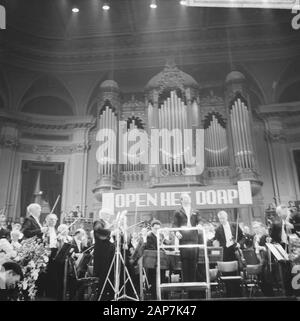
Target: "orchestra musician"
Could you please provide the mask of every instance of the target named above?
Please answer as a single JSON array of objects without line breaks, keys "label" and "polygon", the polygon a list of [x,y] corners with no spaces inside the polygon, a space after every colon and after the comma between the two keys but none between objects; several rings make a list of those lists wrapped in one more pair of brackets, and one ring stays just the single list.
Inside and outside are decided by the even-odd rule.
[{"label": "orchestra musician", "polygon": [[71,243],[72,244],[74,249],[75,257],[79,257],[78,256],[77,254],[81,253],[85,250],[86,250],[88,246],[87,242],[87,238],[85,230],[83,228],[79,228],[75,231],[73,239]]},{"label": "orchestra musician", "polygon": [[61,249],[64,243],[70,243],[72,242],[72,238],[69,234],[69,226],[65,224],[60,224],[57,229],[57,235],[58,249]]},{"label": "orchestra musician", "polygon": [[[94,251],[94,276],[99,278],[99,282],[98,295],[99,296],[101,292],[105,282],[115,252],[115,248],[114,244],[110,241],[111,235],[111,230],[107,227],[109,227],[109,223],[101,218],[99,220],[95,221],[93,227],[95,244]],[[114,294],[111,288],[107,282],[102,297],[103,300],[109,300],[113,298]],[[114,278],[113,272],[108,276],[113,285]],[[104,214],[102,211],[102,217]]]},{"label": "orchestra musician", "polygon": [[[294,228],[293,224],[289,222],[290,214],[291,216],[290,210],[286,204],[281,204],[276,207],[276,212],[277,216],[273,220],[269,229],[269,233],[273,243],[277,243],[281,245],[284,250],[288,252],[289,248],[289,236],[292,232],[293,227]],[[282,275],[285,291],[287,295],[292,295],[293,291],[291,287],[291,262],[287,260],[288,261],[282,261],[278,262],[282,271]]]},{"label": "orchestra musician", "polygon": [[58,220],[57,215],[53,213],[51,213],[46,216],[46,229],[43,236],[45,242],[49,248],[51,252],[49,257],[49,261],[47,267],[47,271],[45,277],[45,290],[46,296],[52,298],[56,298],[58,290],[58,283],[56,263],[55,264],[54,260],[58,250],[58,245],[56,228],[55,228]]},{"label": "orchestra musician", "polygon": [[[228,223],[228,215],[226,211],[221,211],[217,214],[220,224],[216,229],[214,240],[214,246],[219,246],[223,247],[223,261],[233,261],[237,260],[236,253],[236,247],[240,248],[240,242],[242,242],[244,237],[243,233],[240,227],[235,223]],[[237,235],[237,239],[235,239]]]},{"label": "orchestra musician", "polygon": [[266,229],[262,223],[255,220],[252,224],[252,228],[254,233],[253,238],[254,248],[258,259],[262,267],[261,280],[261,290],[265,296],[272,296],[274,295],[272,283],[272,277],[271,273],[273,273],[269,270],[268,259],[268,255],[267,250],[266,243],[270,242],[271,239]]},{"label": "orchestra musician", "polygon": [[289,209],[287,205],[285,204],[280,204],[280,205],[276,207],[276,213],[277,215],[272,222],[269,231],[270,236],[272,240],[272,242],[278,243],[286,250],[288,250],[289,238],[289,234],[291,234],[291,230],[295,227],[289,221],[290,214],[291,214]]},{"label": "orchestra musician", "polygon": [[40,205],[36,203],[32,203],[27,207],[27,211],[28,215],[24,220],[21,231],[24,235],[24,239],[30,238],[36,236],[42,240],[43,234],[47,229],[47,227],[42,227],[39,220],[40,218],[41,211],[41,207]]},{"label": "orchestra musician", "polygon": [[[192,209],[191,204],[191,199],[188,193],[182,193],[181,196],[181,205],[180,209],[175,211],[173,221],[173,227],[194,227],[199,224],[198,213]],[[183,282],[195,282],[197,278],[197,268],[198,252],[199,254],[198,248],[180,248],[180,254],[182,265],[182,276]],[[175,233],[180,245],[197,244],[203,244],[203,236],[198,234],[198,231],[195,230],[191,231],[187,230],[185,231],[182,230]],[[192,299],[193,293],[189,293],[189,297]]]}]

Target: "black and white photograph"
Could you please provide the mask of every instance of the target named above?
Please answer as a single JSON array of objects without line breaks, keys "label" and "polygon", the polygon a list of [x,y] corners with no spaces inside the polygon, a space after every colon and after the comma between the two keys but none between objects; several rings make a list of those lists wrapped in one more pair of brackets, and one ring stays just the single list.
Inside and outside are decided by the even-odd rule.
[{"label": "black and white photograph", "polygon": [[147,317],[201,317],[200,311],[205,304],[217,310],[218,302],[300,301],[300,0],[0,0],[0,301],[13,302],[29,301],[44,302],[54,301],[75,303],[91,301],[100,318],[121,316],[131,319]]}]

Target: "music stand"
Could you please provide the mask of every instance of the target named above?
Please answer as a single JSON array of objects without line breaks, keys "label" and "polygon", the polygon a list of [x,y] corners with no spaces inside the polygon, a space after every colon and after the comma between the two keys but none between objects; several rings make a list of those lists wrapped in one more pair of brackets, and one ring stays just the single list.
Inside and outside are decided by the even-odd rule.
[{"label": "music stand", "polygon": [[[115,253],[102,288],[99,296],[98,301],[100,301],[107,284],[110,285],[114,292],[114,301],[124,300],[128,300],[139,301],[139,298],[132,280],[128,270],[125,263],[125,254],[127,241],[125,238],[127,230],[126,221],[125,216],[123,216],[124,220],[123,221],[124,240],[123,249],[123,255],[121,249],[121,240],[120,229],[122,222],[122,217],[117,221],[116,240],[116,244]],[[126,294],[126,286],[127,282],[129,282],[134,292],[135,297],[131,297]],[[120,289],[120,277],[121,267],[123,267],[123,280],[124,284]],[[113,268],[115,272],[114,276],[115,276],[114,284],[113,285],[110,279],[110,275]]]}]

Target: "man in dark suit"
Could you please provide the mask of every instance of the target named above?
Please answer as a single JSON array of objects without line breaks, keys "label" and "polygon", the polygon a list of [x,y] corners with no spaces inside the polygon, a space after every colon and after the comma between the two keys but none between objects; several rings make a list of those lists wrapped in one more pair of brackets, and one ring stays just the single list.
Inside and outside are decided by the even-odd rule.
[{"label": "man in dark suit", "polygon": [[275,217],[270,227],[269,233],[272,240],[272,242],[279,243],[286,250],[287,250],[289,234],[290,234],[292,229],[294,228],[293,224],[289,223],[290,211],[286,204],[282,204],[278,206],[277,205],[276,211],[277,217]]},{"label": "man in dark suit", "polygon": [[[39,221],[40,216],[41,212],[41,207],[40,205],[36,203],[32,203],[27,207],[27,211],[28,215],[24,220],[21,230],[24,236],[24,239],[30,238],[35,236],[39,238],[39,239],[43,239],[43,233],[47,232],[47,227],[42,227]],[[38,296],[42,296],[45,294],[46,288],[46,284],[45,273],[41,273],[38,278],[37,282],[36,282],[38,290]]]},{"label": "man in dark suit", "polygon": [[[194,227],[199,224],[198,213],[191,208],[191,197],[186,193],[181,195],[181,208],[174,213],[173,223],[173,227]],[[198,248],[180,248],[180,253],[182,265],[182,274],[183,282],[195,282],[197,277],[197,270],[198,252],[199,254]],[[202,235],[195,230],[191,231],[181,231],[176,231],[175,235],[179,240],[179,245],[198,244],[203,244],[203,239]]]},{"label": "man in dark suit", "polygon": [[[94,276],[99,277],[98,297],[99,296],[103,288],[105,282],[108,275],[109,269],[114,256],[115,250],[115,245],[110,242],[111,231],[108,227],[109,224],[102,219],[94,222],[93,227],[95,243],[94,252]],[[105,287],[101,300],[109,300],[113,299],[114,295],[113,290],[107,281]],[[114,271],[112,270],[109,275],[109,279],[112,284],[114,283]]]},{"label": "man in dark suit", "polygon": [[42,227],[39,221],[40,216],[41,212],[41,207],[40,205],[36,203],[31,203],[27,208],[27,210],[28,216],[26,217],[22,226],[21,232],[24,234],[24,238],[30,238],[36,236],[41,239],[42,239],[44,233],[47,231],[47,227]]},{"label": "man in dark suit", "polygon": [[[281,204],[276,207],[276,211],[277,217],[275,217],[270,227],[269,232],[271,238],[273,243],[278,243],[282,246],[284,250],[288,251],[289,239],[289,234],[291,234],[293,229],[294,229],[294,225],[290,223],[289,218],[290,220],[290,210],[286,204]],[[287,295],[292,295],[293,291],[291,287],[291,261],[280,261],[279,264],[281,269],[282,281],[284,285],[284,289]]]},{"label": "man in dark suit", "polygon": [[218,243],[214,242],[214,246],[219,246],[223,247],[223,261],[233,261],[237,260],[235,254],[236,246],[240,247],[240,242],[242,242],[244,238],[243,233],[241,229],[237,224],[228,222],[228,216],[225,211],[221,211],[217,214],[219,219],[220,223],[216,230],[214,239]]},{"label": "man in dark suit", "polygon": [[[153,220],[151,224],[151,231],[148,232],[146,240],[145,249],[145,250],[149,250],[156,251],[157,249],[157,232],[161,227],[161,222],[158,220]],[[155,300],[157,295],[156,290],[156,277],[157,279],[156,273],[156,269],[148,269],[147,272],[148,279],[149,283],[151,286],[151,295],[153,300]],[[165,270],[161,270],[161,283],[165,283]]]}]

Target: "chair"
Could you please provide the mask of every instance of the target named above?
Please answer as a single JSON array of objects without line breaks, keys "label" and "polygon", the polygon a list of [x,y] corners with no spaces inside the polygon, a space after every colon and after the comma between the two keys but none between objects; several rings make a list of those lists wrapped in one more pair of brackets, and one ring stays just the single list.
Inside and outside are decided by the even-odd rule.
[{"label": "chair", "polygon": [[247,249],[243,250],[243,255],[246,262],[244,284],[248,291],[250,297],[258,290],[260,289],[260,282],[262,270],[262,266],[256,254],[254,249],[250,248],[251,249]]},{"label": "chair", "polygon": [[249,297],[252,297],[253,294],[257,292],[256,291],[260,289],[260,282],[262,270],[262,266],[261,264],[257,264],[255,265],[247,265],[246,267],[244,283],[244,284],[248,291],[249,289]]},{"label": "chair", "polygon": [[71,286],[73,294],[72,300],[80,300],[84,299],[89,301],[93,301],[97,300],[97,291],[99,284],[99,278],[97,277],[89,276],[92,272],[92,266],[88,264],[90,262],[86,262],[87,266],[85,272],[80,275],[79,274],[75,262],[71,257],[70,259],[70,264],[73,271],[73,280],[70,281],[73,283]]},{"label": "chair", "polygon": [[239,271],[238,261],[232,261],[228,262],[217,262],[218,274],[218,281],[221,292],[225,293],[225,295],[231,297],[235,297],[242,296],[243,282],[243,276]]},{"label": "chair", "polygon": [[209,270],[210,276],[210,282],[211,290],[213,291],[215,290],[218,297],[222,296],[221,295],[221,291],[219,286],[218,277],[218,269],[216,268]]}]

